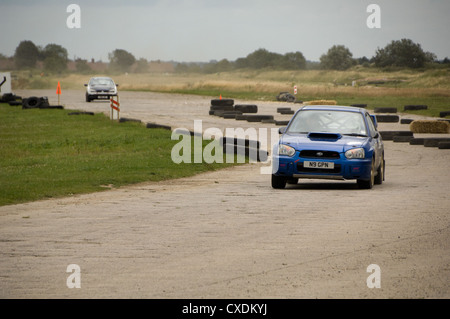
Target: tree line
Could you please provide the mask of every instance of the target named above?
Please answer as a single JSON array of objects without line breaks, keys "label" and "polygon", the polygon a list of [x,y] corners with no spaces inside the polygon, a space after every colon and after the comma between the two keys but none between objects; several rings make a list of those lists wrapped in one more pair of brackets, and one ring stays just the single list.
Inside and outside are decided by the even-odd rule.
[{"label": "tree line", "polygon": [[[424,51],[419,44],[409,39],[394,40],[383,48],[378,48],[372,58],[354,58],[350,50],[342,45],[334,45],[324,54],[320,58],[320,62],[307,61],[300,51],[283,54],[271,52],[265,49],[259,49],[249,54],[245,57],[239,58],[234,61],[223,59],[219,61],[211,61],[207,63],[176,63],[175,71],[180,72],[194,72],[213,73],[230,71],[238,69],[263,69],[286,70],[322,69],[331,70],[346,70],[356,65],[373,66],[380,68],[392,67],[418,69],[423,68],[432,63],[450,64],[450,60],[446,58],[438,62],[434,53]],[[67,49],[57,44],[49,44],[44,47],[37,46],[31,41],[26,40],[20,42],[16,49],[13,57],[15,68],[20,69],[26,69],[35,68],[38,61],[42,62],[44,70],[53,73],[66,71],[69,60]],[[134,72],[146,72],[148,61],[142,58],[137,60],[132,53],[122,49],[117,49],[108,54],[110,71],[129,72],[133,66]],[[91,71],[87,60],[75,59],[76,72],[87,72]]]}]

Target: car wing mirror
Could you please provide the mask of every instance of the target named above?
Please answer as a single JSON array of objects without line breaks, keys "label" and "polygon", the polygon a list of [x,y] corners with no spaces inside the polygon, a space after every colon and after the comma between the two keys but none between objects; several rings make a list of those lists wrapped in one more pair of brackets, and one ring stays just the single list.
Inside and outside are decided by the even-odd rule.
[{"label": "car wing mirror", "polygon": [[84,84],[85,87],[89,86],[87,85],[89,84]]},{"label": "car wing mirror", "polygon": [[286,127],[282,127],[280,128],[279,128],[278,132],[279,130],[279,134],[284,134],[286,130]]},{"label": "car wing mirror", "polygon": [[370,115],[370,116],[375,127],[376,129],[378,127],[377,122],[376,115]]},{"label": "car wing mirror", "polygon": [[119,87],[119,84],[116,84],[116,87]]}]

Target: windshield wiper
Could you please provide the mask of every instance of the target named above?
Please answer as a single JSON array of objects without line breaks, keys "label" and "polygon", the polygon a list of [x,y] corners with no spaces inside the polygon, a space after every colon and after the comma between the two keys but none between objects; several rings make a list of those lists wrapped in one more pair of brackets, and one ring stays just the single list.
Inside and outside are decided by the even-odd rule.
[{"label": "windshield wiper", "polygon": [[347,133],[342,135],[350,136],[365,137],[369,137],[365,134],[355,133]]}]

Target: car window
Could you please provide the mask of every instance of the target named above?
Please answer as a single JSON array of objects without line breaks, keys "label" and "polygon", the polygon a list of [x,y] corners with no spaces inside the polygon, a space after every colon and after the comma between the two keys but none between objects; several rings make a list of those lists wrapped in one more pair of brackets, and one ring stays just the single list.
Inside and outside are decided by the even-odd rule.
[{"label": "car window", "polygon": [[369,114],[366,113],[366,117],[369,128],[370,134],[370,136],[374,137],[377,133],[377,131],[375,127],[372,119]]},{"label": "car window", "polygon": [[306,110],[298,112],[294,119],[292,121],[288,129],[288,133],[299,133],[320,132],[333,133],[348,134],[367,135],[367,131],[363,116],[361,113],[341,111],[319,110]]},{"label": "car window", "polygon": [[111,79],[104,78],[97,78],[95,79],[91,79],[90,84],[91,85],[111,86],[115,85]]}]

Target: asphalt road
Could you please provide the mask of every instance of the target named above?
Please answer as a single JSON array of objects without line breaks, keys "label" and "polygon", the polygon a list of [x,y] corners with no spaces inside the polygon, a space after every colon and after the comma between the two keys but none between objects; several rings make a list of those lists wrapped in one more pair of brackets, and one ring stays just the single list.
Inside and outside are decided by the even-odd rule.
[{"label": "asphalt road", "polygon": [[[260,174],[264,163],[256,163],[198,175],[192,178],[155,183],[145,183],[96,193],[0,207],[0,298],[450,298],[450,264],[450,195],[449,150],[385,141],[386,181],[370,190],[358,190],[355,182],[305,180],[284,190],[273,190],[270,185],[270,175]],[[203,119],[203,128],[236,126],[246,128],[254,124],[208,116],[209,98],[203,97],[149,93],[123,92],[121,99],[122,116],[141,119],[145,121],[192,129],[194,119]],[[85,103],[82,91],[64,91],[60,101],[65,107],[109,113],[109,104],[104,102]],[[289,106],[296,108],[294,104],[254,101],[259,106],[260,114],[276,114],[276,107]],[[366,269],[373,264],[379,265],[380,288],[368,288],[367,277],[374,275]],[[48,96],[51,102],[56,102],[56,94],[52,91],[20,91],[14,93],[24,96]],[[408,129],[406,125],[380,123],[380,130]],[[67,269],[70,264],[79,265],[79,275],[75,280]],[[80,288],[68,288],[67,278],[73,284],[80,282]],[[276,127],[272,124],[259,124],[255,127]]]}]

